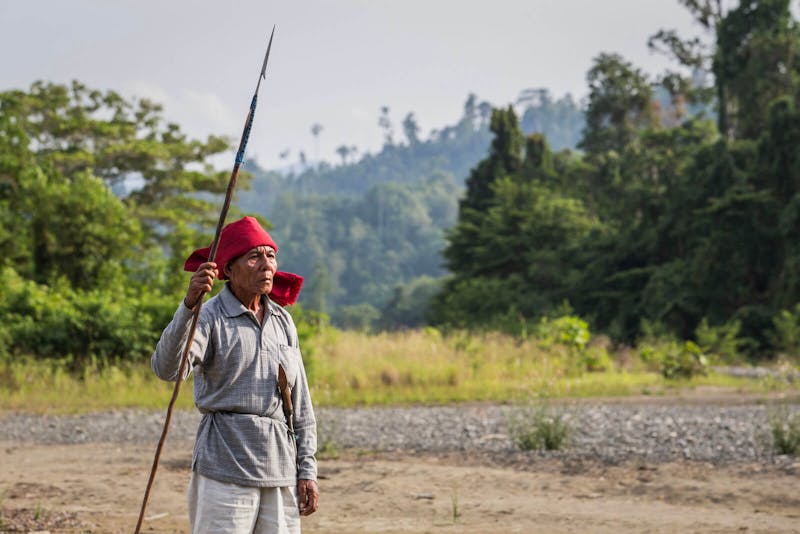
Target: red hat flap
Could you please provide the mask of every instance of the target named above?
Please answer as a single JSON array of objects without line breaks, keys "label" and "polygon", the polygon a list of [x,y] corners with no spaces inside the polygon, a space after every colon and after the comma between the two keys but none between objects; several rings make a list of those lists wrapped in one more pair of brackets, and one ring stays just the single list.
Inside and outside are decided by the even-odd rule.
[{"label": "red hat flap", "polygon": [[[218,267],[219,278],[223,280],[227,278],[224,273],[224,267],[227,263],[254,248],[260,246],[270,246],[277,252],[278,247],[270,236],[253,217],[246,217],[229,224],[222,230],[215,260]],[[283,272],[276,272],[273,278],[273,286],[269,295],[270,299],[282,306],[294,304],[298,298],[304,280],[302,276],[293,273]],[[207,262],[210,254],[210,247],[196,249],[186,260],[184,266],[184,271],[195,272],[201,264]]]}]

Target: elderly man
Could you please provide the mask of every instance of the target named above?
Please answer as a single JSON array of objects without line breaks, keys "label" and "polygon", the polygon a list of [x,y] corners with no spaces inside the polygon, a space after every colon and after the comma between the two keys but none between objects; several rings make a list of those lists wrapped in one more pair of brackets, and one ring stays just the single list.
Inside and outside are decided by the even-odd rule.
[{"label": "elderly man", "polygon": [[[226,226],[222,232],[215,262],[208,262],[209,248],[196,250],[186,262],[185,269],[193,272],[185,299],[162,334],[151,361],[155,374],[165,380],[178,380],[180,360],[192,321],[193,311],[204,293],[211,290],[215,276],[228,281],[220,293],[203,304],[188,361],[194,374],[194,399],[202,417],[196,436],[188,496],[192,533],[300,533],[300,518],[317,510],[319,492],[316,480],[316,423],[296,331],[291,315],[281,306],[295,302],[303,279],[296,275],[277,271],[277,245],[255,219],[247,217]],[[291,387],[292,420],[287,420],[289,402],[283,402],[279,383]]]}]

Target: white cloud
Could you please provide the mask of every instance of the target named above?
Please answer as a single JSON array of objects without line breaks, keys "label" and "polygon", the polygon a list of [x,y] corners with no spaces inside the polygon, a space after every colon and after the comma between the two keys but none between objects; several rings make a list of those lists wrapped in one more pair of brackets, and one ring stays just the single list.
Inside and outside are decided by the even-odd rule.
[{"label": "white cloud", "polygon": [[148,99],[152,101],[167,106],[170,100],[169,92],[164,88],[154,83],[142,80],[137,80],[124,84],[120,91],[126,96],[142,99]]},{"label": "white cloud", "polygon": [[202,139],[211,134],[235,137],[241,128],[244,118],[236,115],[224,101],[222,97],[214,92],[191,89],[184,89],[170,91],[160,85],[141,80],[136,80],[123,84],[121,92],[127,97],[135,97],[139,99],[148,99],[162,105],[164,109],[163,114],[166,121],[178,123],[182,130],[190,137]]},{"label": "white cloud", "polygon": [[174,112],[182,117],[179,123],[192,130],[203,131],[207,134],[216,133],[216,134],[233,135],[240,126],[243,118],[233,112],[217,93],[188,90],[181,93],[180,98],[175,101],[173,105]]}]

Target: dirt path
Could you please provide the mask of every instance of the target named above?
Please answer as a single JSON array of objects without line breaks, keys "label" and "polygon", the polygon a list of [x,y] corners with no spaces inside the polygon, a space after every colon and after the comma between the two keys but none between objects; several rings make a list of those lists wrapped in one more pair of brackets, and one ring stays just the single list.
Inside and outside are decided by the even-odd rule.
[{"label": "dirt path", "polygon": [[[696,463],[608,466],[547,461],[534,465],[497,467],[478,456],[395,456],[385,454],[366,456],[348,456],[320,461],[322,496],[321,511],[304,521],[304,533],[566,533],[570,532],[727,533],[800,533],[800,462],[787,470],[757,465],[718,467]],[[28,523],[31,529],[53,532],[133,532],[152,456],[152,446],[107,444],[32,446],[0,442],[0,505],[4,517],[0,533]],[[167,444],[148,509],[144,532],[187,532],[185,490],[189,475],[191,441],[176,441]]]}]

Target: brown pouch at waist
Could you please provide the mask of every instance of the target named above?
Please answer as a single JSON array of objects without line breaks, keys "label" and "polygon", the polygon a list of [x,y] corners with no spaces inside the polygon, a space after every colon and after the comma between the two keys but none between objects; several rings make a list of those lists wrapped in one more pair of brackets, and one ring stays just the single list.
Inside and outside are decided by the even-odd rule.
[{"label": "brown pouch at waist", "polygon": [[278,369],[278,388],[282,401],[282,407],[290,434],[294,435],[293,422],[293,409],[291,395],[291,389],[288,384],[285,372],[283,366],[279,364]]}]

